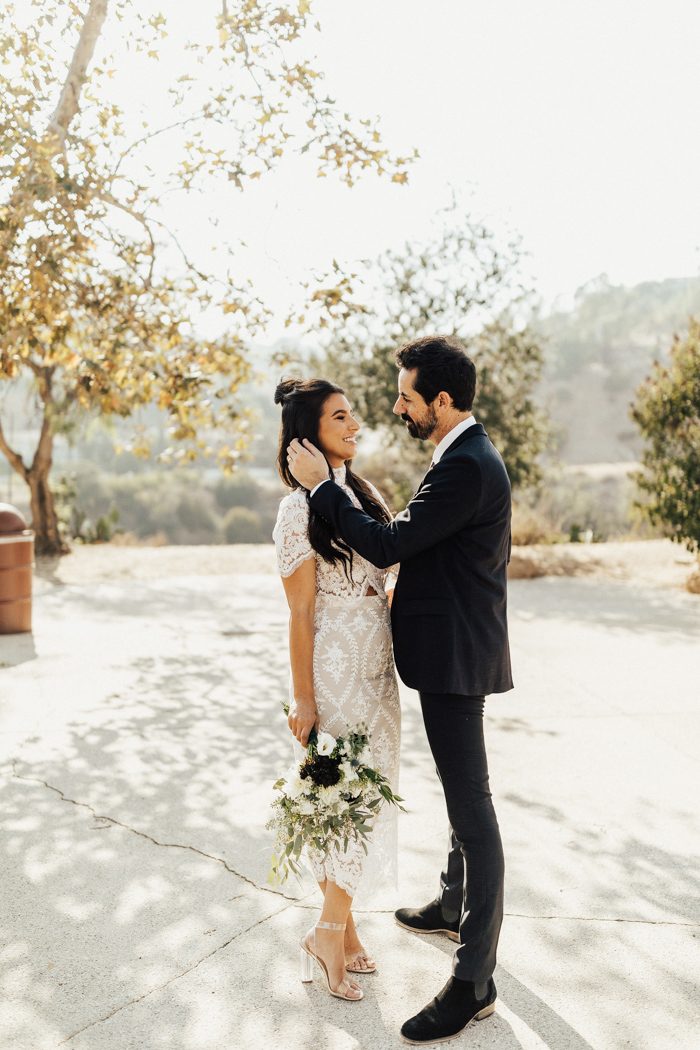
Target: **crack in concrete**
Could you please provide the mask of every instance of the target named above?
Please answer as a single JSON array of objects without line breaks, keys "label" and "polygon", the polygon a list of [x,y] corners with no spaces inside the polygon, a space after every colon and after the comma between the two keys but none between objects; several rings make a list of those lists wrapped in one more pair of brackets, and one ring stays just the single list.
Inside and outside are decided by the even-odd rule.
[{"label": "crack in concrete", "polygon": [[233,942],[261,925],[292,907],[294,902],[290,902],[237,933],[179,973],[174,975],[161,984],[150,989],[141,995],[126,1001],[109,1012],[86,1024],[60,1041],[56,1046],[61,1046],[67,1044],[81,1034],[93,1027],[110,1019],[123,1010],[140,1002],[197,969],[204,962],[227,947]]},{"label": "crack in concrete", "polygon": [[629,918],[568,915],[536,915],[520,913],[504,913],[504,917],[523,918],[537,920],[552,920],[609,923],[644,924],[648,925],[696,928],[700,927],[698,923],[668,920],[650,920]]},{"label": "crack in concrete", "polygon": [[[533,914],[504,912],[504,918],[521,918],[539,921],[572,921],[606,923],[642,924],[660,926],[683,927],[694,929],[700,928],[700,924],[696,923],[670,920],[651,920],[616,917],[609,917],[566,915],[537,915]],[[353,915],[393,915],[395,909],[387,908],[360,908],[352,907]],[[297,907],[302,910],[318,910],[318,906],[305,903],[307,897],[297,900]]]},{"label": "crack in concrete", "polygon": [[124,823],[115,818],[98,813],[90,804],[68,797],[62,790],[37,777],[23,775],[17,772],[15,759],[12,763],[14,777],[25,781],[37,783],[59,795],[62,800],[78,807],[87,809],[96,819],[101,820],[122,828],[137,836],[145,839],[158,847],[187,850],[220,864],[231,874],[254,888],[291,902],[297,902],[300,898],[292,897],[278,890],[259,884],[246,875],[232,868],[224,858],[210,854],[191,845],[159,841],[148,834]]}]

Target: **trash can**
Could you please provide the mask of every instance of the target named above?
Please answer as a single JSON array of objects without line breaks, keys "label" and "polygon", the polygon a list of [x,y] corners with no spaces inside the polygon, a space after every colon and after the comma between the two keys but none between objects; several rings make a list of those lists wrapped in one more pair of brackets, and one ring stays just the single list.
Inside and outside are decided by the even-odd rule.
[{"label": "trash can", "polygon": [[31,632],[32,606],[32,576],[34,545],[34,533],[27,528],[26,522],[20,512],[10,504],[0,502],[0,634]]}]

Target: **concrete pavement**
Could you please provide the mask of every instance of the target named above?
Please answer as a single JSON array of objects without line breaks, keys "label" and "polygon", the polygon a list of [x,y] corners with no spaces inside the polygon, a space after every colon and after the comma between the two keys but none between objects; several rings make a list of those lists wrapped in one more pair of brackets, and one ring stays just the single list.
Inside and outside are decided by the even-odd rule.
[{"label": "concrete pavement", "polygon": [[[444,807],[426,744],[415,694],[403,689],[402,791],[410,811],[400,821],[400,891],[358,913],[362,935],[380,963],[378,974],[361,978],[366,998],[358,1005],[329,998],[318,978],[312,986],[299,983],[296,944],[316,915],[317,897],[311,885],[274,891],[265,885],[270,835],[264,830],[271,781],[288,763],[290,741],[279,703],[286,693],[286,605],[270,561],[270,572],[65,585],[50,574],[37,581],[35,635],[0,638],[0,805],[3,902],[0,920],[0,1049],[31,1050],[67,1046],[77,1050],[251,1050],[275,1044],[293,1050],[378,1050],[401,1045],[397,1030],[447,979],[452,948],[445,939],[414,937],[394,926],[393,906],[421,904],[433,895],[445,844]],[[698,998],[700,899],[697,798],[700,745],[700,600],[694,595],[613,581],[557,579],[514,581],[509,592],[516,691],[487,701],[492,786],[507,853],[506,913],[497,972],[499,1011],[452,1044],[472,1048],[579,1050],[694,1048],[700,1045]]]}]

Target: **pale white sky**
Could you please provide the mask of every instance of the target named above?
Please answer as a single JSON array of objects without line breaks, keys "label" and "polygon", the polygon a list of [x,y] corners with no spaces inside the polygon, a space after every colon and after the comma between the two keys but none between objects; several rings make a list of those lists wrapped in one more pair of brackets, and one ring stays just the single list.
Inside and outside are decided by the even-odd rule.
[{"label": "pale white sky", "polygon": [[[362,253],[423,229],[435,204],[445,198],[445,185],[475,184],[477,201],[495,219],[519,230],[532,257],[531,269],[545,297],[571,293],[583,282],[604,271],[621,283],[698,272],[700,264],[700,5],[694,0],[586,0],[451,0],[359,0],[347,5],[327,0],[318,6],[324,31],[322,57],[335,93],[355,109],[382,114],[386,138],[395,145],[416,144],[422,155],[405,193],[369,182],[358,192],[343,194],[342,214],[334,218],[330,200],[338,193],[326,185],[320,193],[325,228],[312,233],[319,246],[343,243],[349,255]],[[281,222],[286,239],[309,228],[319,190],[307,189]]]},{"label": "pale white sky", "polygon": [[[244,193],[173,203],[173,216],[189,247],[206,263],[213,237],[227,243],[242,237],[249,245],[246,267],[259,291],[282,313],[308,268],[370,256],[426,233],[435,210],[449,201],[450,187],[472,187],[475,210],[497,228],[518,230],[531,256],[528,267],[544,300],[567,299],[579,285],[602,272],[623,283],[697,273],[700,268],[700,4],[693,0],[457,0],[316,0],[314,7],[322,24],[317,65],[326,71],[328,89],[342,108],[358,116],[380,114],[386,144],[399,154],[417,146],[422,156],[412,169],[408,188],[371,176],[350,190],[332,178],[317,180],[307,159],[293,159]],[[163,5],[143,0],[142,8],[164,9],[184,34],[220,9],[218,0]],[[148,85],[133,79],[128,90],[143,99]],[[215,232],[202,220],[213,211],[221,221]]]}]

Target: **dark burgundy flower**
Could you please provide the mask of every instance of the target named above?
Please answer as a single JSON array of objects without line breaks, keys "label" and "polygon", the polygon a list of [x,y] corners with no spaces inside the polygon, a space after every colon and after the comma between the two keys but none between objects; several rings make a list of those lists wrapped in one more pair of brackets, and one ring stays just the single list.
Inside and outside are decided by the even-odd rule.
[{"label": "dark burgundy flower", "polygon": [[308,758],[300,770],[300,777],[304,779],[311,778],[316,785],[325,787],[332,786],[338,783],[340,779],[339,759],[334,759],[328,756],[317,755],[312,758]]}]

